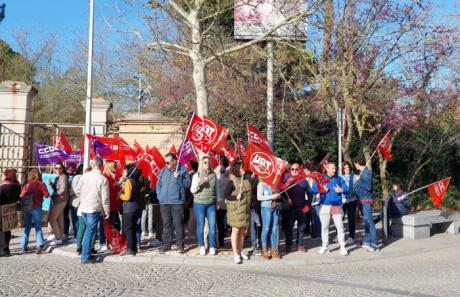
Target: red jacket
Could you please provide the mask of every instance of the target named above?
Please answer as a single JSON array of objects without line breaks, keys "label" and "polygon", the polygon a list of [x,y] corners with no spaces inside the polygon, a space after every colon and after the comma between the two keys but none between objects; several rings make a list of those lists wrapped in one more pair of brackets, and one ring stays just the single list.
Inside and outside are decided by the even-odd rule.
[{"label": "red jacket", "polygon": [[110,211],[119,211],[121,207],[122,202],[120,198],[120,195],[121,189],[117,179],[111,175],[109,174],[110,175],[105,175],[108,181],[109,185],[110,205]]},{"label": "red jacket", "polygon": [[34,205],[37,206],[41,207],[43,202],[43,198],[45,197],[49,197],[49,193],[44,183],[39,180],[32,180],[23,187],[21,194],[21,199],[28,195],[32,194],[33,195]]}]

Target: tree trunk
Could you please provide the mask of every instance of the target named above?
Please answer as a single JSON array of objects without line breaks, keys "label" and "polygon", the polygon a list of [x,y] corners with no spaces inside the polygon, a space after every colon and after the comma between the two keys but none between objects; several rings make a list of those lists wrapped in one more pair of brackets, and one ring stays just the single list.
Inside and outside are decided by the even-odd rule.
[{"label": "tree trunk", "polygon": [[380,176],[382,189],[383,198],[388,198],[390,195],[390,187],[389,182],[386,175],[387,160],[379,153],[378,155],[379,161]]},{"label": "tree trunk", "polygon": [[198,116],[208,115],[208,88],[207,83],[206,62],[203,56],[202,47],[202,30],[201,23],[199,17],[199,7],[192,9],[189,15],[189,20],[192,25],[191,27],[192,47],[190,54],[190,57],[192,61],[193,69],[193,79],[195,88],[197,105],[197,110]]}]

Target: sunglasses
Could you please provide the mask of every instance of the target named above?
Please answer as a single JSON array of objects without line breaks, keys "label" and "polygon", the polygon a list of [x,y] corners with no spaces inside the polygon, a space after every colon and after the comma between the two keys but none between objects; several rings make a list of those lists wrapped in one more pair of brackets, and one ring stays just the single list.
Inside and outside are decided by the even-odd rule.
[{"label": "sunglasses", "polygon": [[298,171],[300,169],[296,168],[292,168],[294,169],[291,169],[291,171]]}]

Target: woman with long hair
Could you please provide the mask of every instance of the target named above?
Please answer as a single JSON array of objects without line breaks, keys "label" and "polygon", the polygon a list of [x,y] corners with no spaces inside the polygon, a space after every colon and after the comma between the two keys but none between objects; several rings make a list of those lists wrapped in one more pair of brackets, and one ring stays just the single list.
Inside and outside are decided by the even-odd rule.
[{"label": "woman with long hair", "polygon": [[342,195],[343,199],[343,205],[344,217],[347,213],[348,221],[349,236],[346,242],[347,245],[351,245],[355,243],[356,218],[356,212],[358,205],[358,199],[354,190],[354,186],[356,183],[358,176],[354,174],[351,164],[349,162],[345,161],[342,166],[342,175],[349,188],[350,192],[346,195]]},{"label": "woman with long hair", "polygon": [[194,202],[193,209],[196,220],[196,231],[198,244],[200,248],[200,255],[202,256],[206,255],[206,250],[204,240],[204,235],[205,219],[207,219],[209,228],[209,255],[216,255],[215,245],[216,247],[216,202],[218,197],[217,182],[217,177],[212,169],[211,160],[208,156],[204,156],[199,162],[198,172],[193,175],[190,192],[194,195]]},{"label": "woman with long hair", "polygon": [[[0,205],[14,204],[18,202],[20,198],[21,187],[20,186],[16,176],[16,170],[11,168],[5,170],[3,174],[3,180],[0,186]],[[0,257],[8,256],[12,255],[10,253],[9,245],[11,238],[11,231],[7,231],[3,232],[1,227],[0,230]]]},{"label": "woman with long hair", "polygon": [[45,185],[41,180],[41,174],[35,169],[31,169],[28,175],[28,183],[24,186],[20,196],[22,201],[29,200],[30,206],[23,206],[24,214],[24,220],[25,226],[20,245],[25,253],[28,249],[29,237],[32,226],[32,222],[35,229],[37,248],[36,253],[38,254],[42,253],[44,246],[44,240],[41,227],[42,219],[42,206],[44,197],[49,197],[48,191]]},{"label": "woman with long hair", "polygon": [[122,205],[123,210],[122,223],[123,234],[125,235],[127,242],[126,256],[135,256],[137,252],[136,226],[142,210],[141,191],[141,185],[139,181],[141,171],[137,168],[136,164],[128,164],[125,168],[122,180],[123,184],[123,189],[120,197],[123,202]]},{"label": "woman with long hair", "polygon": [[234,262],[237,264],[241,264],[243,260],[249,260],[248,256],[242,252],[246,230],[250,223],[250,215],[252,190],[250,181],[244,178],[244,170],[240,161],[232,166],[229,178],[233,183],[233,191],[226,201],[227,207],[227,222],[232,227],[231,242],[234,255]]},{"label": "woman with long hair", "polygon": [[119,181],[116,175],[116,169],[117,169],[115,161],[106,161],[103,172],[103,175],[107,178],[109,186],[110,204],[110,217],[109,219],[110,223],[116,230],[121,231],[121,224],[119,215],[119,211],[121,207],[122,202],[120,199],[120,193],[121,189],[120,186]]},{"label": "woman with long hair", "polygon": [[68,177],[63,163],[59,162],[55,164],[55,170],[57,177],[54,182],[48,181],[49,185],[51,185],[54,191],[51,197],[52,201],[48,216],[48,221],[54,236],[50,237],[51,241],[50,246],[62,244],[62,240],[64,228],[64,209],[69,199],[69,186]]}]

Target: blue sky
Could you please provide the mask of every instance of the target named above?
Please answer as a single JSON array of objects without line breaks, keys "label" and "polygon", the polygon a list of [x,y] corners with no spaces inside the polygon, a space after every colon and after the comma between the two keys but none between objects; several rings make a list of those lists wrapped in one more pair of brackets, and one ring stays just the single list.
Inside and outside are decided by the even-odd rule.
[{"label": "blue sky", "polygon": [[[56,33],[58,37],[58,42],[63,48],[72,44],[67,38],[76,34],[86,37],[88,33],[89,5],[89,0],[0,0],[0,3],[6,3],[6,17],[0,25],[0,38],[5,40],[15,48],[11,34],[15,31],[25,29],[37,35],[41,32],[48,34]],[[102,30],[105,34],[109,34],[108,39],[114,42],[121,37],[120,34],[107,29],[107,20],[116,13],[114,4],[116,1],[123,9],[124,1],[118,0],[95,0],[95,18],[96,30],[95,34],[102,34]],[[460,13],[460,0],[433,0],[434,5],[445,6],[436,10],[440,20],[445,20],[444,16],[448,14]],[[130,22],[139,24],[139,20],[131,19]],[[36,38],[38,41],[40,36],[33,36],[32,39]]]}]

